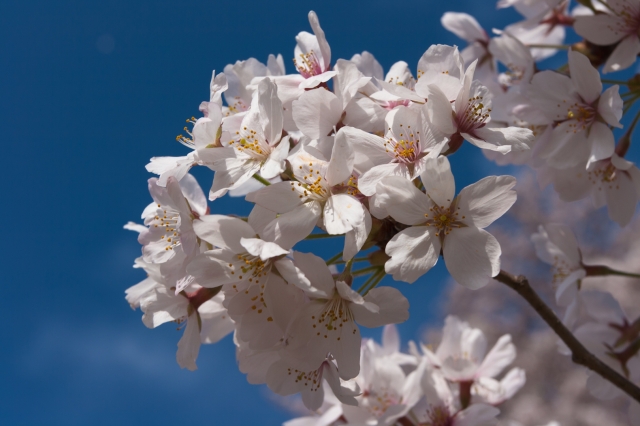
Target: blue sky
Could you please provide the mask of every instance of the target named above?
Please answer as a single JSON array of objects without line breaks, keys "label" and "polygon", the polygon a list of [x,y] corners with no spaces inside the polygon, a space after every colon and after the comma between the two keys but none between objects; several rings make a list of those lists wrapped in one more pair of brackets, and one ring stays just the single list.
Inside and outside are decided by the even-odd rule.
[{"label": "blue sky", "polygon": [[[433,43],[464,44],[453,35],[443,30],[438,20],[447,8],[439,1],[273,1],[121,1],[91,2],[63,0],[55,1],[0,1],[0,49],[3,61],[0,83],[0,109],[6,149],[3,164],[5,227],[2,247],[4,293],[0,307],[8,322],[2,330],[3,348],[0,352],[0,424],[126,425],[131,424],[278,424],[291,416],[271,401],[263,387],[250,386],[236,368],[234,349],[230,339],[202,348],[196,373],[180,369],[174,361],[179,333],[170,325],[149,331],[124,301],[124,290],[142,279],[143,273],[130,267],[140,252],[135,235],[122,229],[124,222],[137,219],[150,200],[145,182],[150,176],[143,167],[151,156],[182,155],[187,151],[174,140],[187,118],[197,114],[200,101],[207,99],[211,71],[252,56],[264,62],[269,53],[282,53],[289,71],[297,32],[308,29],[307,11],[316,10],[332,48],[334,60],[369,50],[387,69],[394,61],[405,60],[414,67],[422,53]],[[438,296],[448,276],[441,264],[417,284],[399,286],[412,303],[411,319],[400,327],[404,340],[417,338],[425,322],[442,322]],[[464,148],[453,163],[459,189],[495,169],[479,152]],[[476,16],[484,28],[501,27],[517,18],[515,11],[496,11],[493,1],[457,1],[447,3]],[[226,199],[213,203],[212,210],[219,213],[244,213],[248,208],[244,200]],[[331,246],[318,242],[301,248],[331,255]],[[195,173],[207,190],[212,174],[206,169]],[[379,329],[366,334],[378,337]]]}]

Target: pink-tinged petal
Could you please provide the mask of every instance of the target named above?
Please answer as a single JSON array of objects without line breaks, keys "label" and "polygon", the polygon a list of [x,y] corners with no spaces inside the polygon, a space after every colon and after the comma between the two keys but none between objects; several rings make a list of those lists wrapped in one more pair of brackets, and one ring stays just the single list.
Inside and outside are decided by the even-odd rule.
[{"label": "pink-tinged petal", "polygon": [[385,250],[386,254],[392,257],[385,264],[385,271],[393,276],[394,280],[413,283],[436,264],[441,248],[439,239],[433,235],[433,231],[429,227],[419,226],[416,226],[406,229],[395,235],[387,244]]},{"label": "pink-tinged petal", "polygon": [[[285,396],[294,394],[300,391],[297,381],[292,380],[289,373],[290,367],[283,358],[273,363],[268,369],[266,376],[266,383],[271,391],[272,391],[279,395]],[[317,410],[322,403],[322,399],[318,404],[312,403],[310,407],[306,407],[312,410]],[[323,397],[322,387],[320,387],[317,392],[311,392],[314,393],[321,394]]]},{"label": "pink-tinged petal", "polygon": [[484,228],[488,226],[505,213],[515,202],[517,198],[516,192],[511,189],[516,185],[516,180],[513,176],[490,176],[464,188],[457,198],[456,211],[457,219],[469,225],[479,228]]},{"label": "pink-tinged petal", "polygon": [[331,273],[324,260],[321,258],[310,253],[294,252],[294,261],[295,265],[307,278],[314,289],[314,293],[322,294],[326,298],[332,297],[335,291],[335,283]]},{"label": "pink-tinged petal", "polygon": [[577,91],[586,103],[591,104],[599,97],[602,91],[602,84],[598,71],[591,64],[588,58],[584,55],[576,51],[570,50],[568,55],[571,79]]},{"label": "pink-tinged petal", "polygon": [[340,336],[340,341],[332,345],[332,353],[336,360],[340,377],[344,380],[349,380],[357,377],[360,371],[360,359],[361,337],[359,329],[354,322],[350,321],[343,324],[345,325],[339,330]]},{"label": "pink-tinged petal", "polygon": [[494,377],[501,373],[504,369],[513,362],[516,356],[516,349],[512,342],[511,336],[507,334],[501,337],[485,357],[477,372],[478,376]]},{"label": "pink-tinged petal", "polygon": [[454,108],[457,116],[461,116],[467,108],[469,101],[471,86],[474,80],[473,78],[476,67],[478,61],[476,60],[469,65],[464,75],[462,88],[459,93],[455,101]]},{"label": "pink-tinged petal", "polygon": [[185,174],[181,180],[175,177],[179,182],[179,184],[182,194],[189,204],[190,210],[194,211],[200,215],[205,215],[208,207],[206,198],[196,179],[190,174]]},{"label": "pink-tinged petal", "polygon": [[262,233],[264,238],[274,242],[286,249],[290,249],[297,243],[309,235],[313,230],[317,222],[321,215],[322,209],[319,203],[314,201],[303,204],[286,213],[280,215],[266,226]]},{"label": "pink-tinged petal", "polygon": [[411,174],[407,166],[402,163],[390,163],[374,166],[358,178],[358,188],[361,193],[367,196],[375,195],[377,184],[382,181],[385,177],[392,176],[396,176],[404,178],[406,180],[411,181],[413,176]]},{"label": "pink-tinged petal", "polygon": [[330,47],[326,39],[325,34],[320,25],[318,17],[314,11],[310,11],[308,15],[309,22],[314,33],[317,39],[317,41],[320,51],[321,58],[319,58],[322,62],[323,67],[323,71],[328,70],[331,64],[331,52]]},{"label": "pink-tinged petal", "polygon": [[348,194],[333,194],[325,204],[323,213],[324,225],[328,233],[334,235],[344,234],[355,228],[360,224],[364,222],[364,213],[365,209],[359,200]]},{"label": "pink-tinged petal", "polygon": [[551,255],[548,263],[553,264],[553,257],[561,256],[567,260],[572,268],[580,265],[581,257],[577,239],[572,231],[568,226],[561,224],[556,224],[552,223],[544,226],[546,230],[549,243],[545,248]]},{"label": "pink-tinged petal", "polygon": [[371,78],[364,76],[353,62],[342,59],[338,59],[334,68],[338,73],[334,79],[334,92],[340,100],[343,108],[350,102],[359,90],[370,82]]},{"label": "pink-tinged petal", "polygon": [[265,78],[258,84],[258,104],[260,115],[260,123],[267,141],[272,146],[276,144],[281,138],[283,125],[283,112],[282,103],[277,94],[277,86],[271,79]]},{"label": "pink-tinged petal", "polygon": [[193,313],[188,318],[186,327],[183,336],[177,344],[178,348],[176,356],[176,360],[181,368],[186,368],[191,371],[197,370],[196,362],[201,344],[199,322],[197,313]]},{"label": "pink-tinged petal", "polygon": [[615,148],[615,142],[613,134],[610,128],[606,124],[599,122],[594,122],[589,131],[587,142],[590,147],[591,145],[591,154],[589,158],[589,162],[592,162],[609,158],[614,154]]},{"label": "pink-tinged petal", "polygon": [[510,152],[517,152],[529,150],[529,144],[533,141],[534,137],[533,133],[530,129],[518,127],[494,127],[489,125],[475,130],[475,137],[468,134],[463,134],[464,138],[480,148],[500,152],[504,154]]},{"label": "pink-tinged petal", "polygon": [[384,138],[369,133],[356,128],[347,126],[340,129],[337,134],[335,143],[347,143],[353,149],[354,155],[354,161],[353,166],[359,173],[364,173],[373,167],[377,165],[389,163],[391,157],[386,153],[385,142]]},{"label": "pink-tinged petal", "polygon": [[623,113],[623,102],[619,94],[619,85],[614,85],[605,90],[602,94],[598,102],[597,110],[601,117],[610,125],[614,127],[622,128],[622,124],[620,123]]},{"label": "pink-tinged petal", "polygon": [[574,25],[574,29],[578,34],[594,44],[601,45],[610,45],[615,43],[623,38],[625,34],[616,30],[620,23],[621,19],[608,14],[600,14],[589,16],[577,16]]},{"label": "pink-tinged petal", "polygon": [[277,244],[256,238],[241,238],[240,243],[251,255],[260,257],[260,259],[264,261],[271,258],[288,254],[289,250],[284,249]]},{"label": "pink-tinged petal", "polygon": [[637,34],[633,34],[624,38],[616,47],[607,60],[603,69],[603,74],[619,71],[627,68],[633,65],[636,61],[638,53],[640,53],[640,39]]},{"label": "pink-tinged petal", "polygon": [[609,217],[618,224],[623,227],[629,224],[635,212],[636,206],[638,202],[638,196],[635,187],[628,174],[619,171],[617,178],[612,182],[603,182],[604,189],[608,210]]},{"label": "pink-tinged petal", "polygon": [[412,182],[404,178],[396,176],[385,177],[378,185],[376,192],[388,214],[401,223],[409,225],[417,225],[426,221],[426,215],[433,204],[428,197],[414,186]]},{"label": "pink-tinged petal", "polygon": [[454,121],[452,106],[447,97],[437,85],[430,85],[428,88],[429,92],[427,96],[429,100],[426,105],[427,114],[430,121],[437,129],[445,135],[449,136],[453,134],[457,131],[457,127]]},{"label": "pink-tinged petal", "polygon": [[451,171],[449,160],[444,156],[427,160],[425,163],[425,169],[421,174],[421,178],[427,194],[436,205],[447,208],[451,205],[455,195],[455,184],[454,177]]},{"label": "pink-tinged petal", "polygon": [[428,85],[434,85],[441,89],[447,98],[451,100],[455,99],[462,86],[461,78],[464,71],[462,59],[457,47],[444,45],[432,45],[423,55],[419,61],[418,66],[419,77],[415,87],[416,93],[423,97],[428,97],[429,90]]},{"label": "pink-tinged petal", "polygon": [[[323,364],[322,378],[326,380],[335,396],[341,403],[353,406],[357,406],[358,402],[354,397],[362,394],[356,382],[354,390],[344,386],[343,386],[340,380],[338,369],[336,367],[333,362],[328,361]],[[325,424],[317,424],[314,426],[322,426]],[[336,419],[336,415],[330,418]],[[330,423],[325,423],[328,425],[333,423],[333,421]]]},{"label": "pink-tinged petal", "polygon": [[328,134],[338,122],[342,114],[342,107],[338,98],[331,92],[322,88],[306,91],[297,100],[293,102],[293,118],[297,126],[304,134],[312,139],[317,139]]},{"label": "pink-tinged petal", "polygon": [[254,238],[256,233],[250,225],[243,220],[224,215],[203,215],[200,219],[194,220],[193,226],[195,232],[198,237],[216,247],[229,249],[236,253],[242,253],[246,251],[240,243],[240,238]]},{"label": "pink-tinged petal", "polygon": [[399,290],[388,286],[373,288],[364,298],[365,301],[378,307],[378,311],[374,312],[361,305],[352,305],[351,310],[357,323],[365,327],[374,328],[389,324],[397,324],[406,321],[409,317],[409,303]]},{"label": "pink-tinged petal", "polygon": [[352,174],[355,158],[355,153],[348,139],[345,134],[341,129],[336,136],[333,146],[331,156],[325,177],[330,186],[334,186],[346,181]]},{"label": "pink-tinged petal", "polygon": [[448,270],[454,279],[463,286],[472,289],[478,289],[487,284],[491,278],[496,276],[500,270],[500,262],[501,248],[494,236],[483,230],[473,227],[466,227],[452,230],[445,238],[443,246],[443,257]]},{"label": "pink-tinged petal", "polygon": [[292,188],[293,182],[279,182],[266,187],[265,187],[258,191],[247,195],[246,200],[252,202],[277,213],[285,213],[291,211],[301,205],[302,201],[299,196],[299,193]]},{"label": "pink-tinged petal", "polygon": [[484,426],[497,424],[497,415],[500,414],[500,410],[490,405],[476,403],[457,413],[454,422],[455,426]]},{"label": "pink-tinged petal", "polygon": [[299,89],[305,90],[306,89],[312,89],[317,87],[321,84],[330,80],[337,75],[337,71],[327,71],[318,75],[312,76],[302,81],[299,86]]},{"label": "pink-tinged petal", "polygon": [[289,153],[289,137],[287,136],[280,141],[280,142],[271,153],[266,161],[262,166],[260,171],[260,175],[267,180],[275,178],[277,176],[285,170],[285,164],[284,162]]},{"label": "pink-tinged petal", "polygon": [[482,28],[474,17],[465,13],[446,12],[441,18],[441,23],[444,28],[458,36],[460,38],[466,41],[471,42],[478,40],[482,40],[484,41],[488,39],[486,32]]}]

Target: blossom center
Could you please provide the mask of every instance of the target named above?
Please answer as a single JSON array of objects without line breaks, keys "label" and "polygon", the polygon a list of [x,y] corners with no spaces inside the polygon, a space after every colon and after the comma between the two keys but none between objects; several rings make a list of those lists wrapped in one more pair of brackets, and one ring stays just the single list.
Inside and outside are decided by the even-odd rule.
[{"label": "blossom center", "polygon": [[402,132],[398,135],[397,139],[392,137],[387,138],[384,143],[385,151],[392,157],[394,162],[403,163],[415,163],[419,158],[421,153],[421,149],[419,137],[419,131],[414,132],[411,128],[411,126],[406,126],[406,129],[401,123],[399,127],[403,128]]},{"label": "blossom center", "polygon": [[228,144],[233,147],[239,152],[247,154],[255,159],[260,161],[266,159],[271,151],[270,146],[264,141],[262,139],[255,130],[248,129],[245,127],[240,131],[236,131],[236,138]]},{"label": "blossom center", "polygon": [[443,405],[439,405],[437,406],[431,406],[427,413],[429,421],[426,425],[433,426],[453,426],[453,419],[447,406]]},{"label": "blossom center", "polygon": [[[430,208],[431,214],[427,213],[424,215],[427,219],[424,226],[434,226],[437,230],[434,236],[441,236],[448,235],[453,228],[460,228],[464,225],[460,220],[459,213],[451,211],[451,207],[447,208],[443,206],[436,206]],[[462,219],[466,218],[462,215]],[[443,231],[445,235],[441,235]]]},{"label": "blossom center", "polygon": [[580,130],[584,129],[588,126],[592,124],[596,116],[596,112],[594,108],[588,105],[576,103],[570,107],[567,112],[567,119],[577,121],[569,126],[574,128],[574,133]]},{"label": "blossom center", "polygon": [[271,265],[269,261],[270,260],[264,261],[257,256],[254,256],[248,253],[237,254],[238,263],[234,265],[230,263],[229,267],[233,269],[231,273],[232,275],[239,274],[238,279],[242,279],[248,275],[250,276],[249,281],[252,282],[259,283],[259,278],[266,276],[270,269]]},{"label": "blossom center", "polygon": [[164,232],[160,239],[166,242],[165,251],[172,250],[180,244],[180,234],[178,230],[180,223],[180,217],[178,212],[171,209],[162,209],[160,204],[158,204],[158,209],[155,216],[149,225],[149,226],[153,225],[154,228],[159,228],[164,230]]},{"label": "blossom center", "polygon": [[483,102],[483,96],[474,96],[476,97],[469,98],[465,109],[456,116],[459,133],[468,133],[472,134],[474,130],[483,127],[488,120],[490,116],[491,109],[486,106]]},{"label": "blossom center", "polygon": [[296,58],[293,59],[295,67],[302,76],[306,78],[322,74],[323,71],[318,58],[313,50],[308,53],[301,53],[299,62]]}]

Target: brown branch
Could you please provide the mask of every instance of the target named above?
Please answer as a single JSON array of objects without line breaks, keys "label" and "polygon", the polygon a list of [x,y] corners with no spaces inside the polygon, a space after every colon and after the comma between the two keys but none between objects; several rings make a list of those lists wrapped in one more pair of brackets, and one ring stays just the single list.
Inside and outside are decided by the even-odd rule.
[{"label": "brown branch", "polygon": [[584,366],[595,372],[616,386],[636,401],[640,402],[640,388],[603,362],[585,348],[580,342],[564,325],[560,320],[531,287],[526,277],[522,276],[516,276],[502,270],[494,279],[510,287],[526,300],[569,348],[572,353],[572,359],[574,363]]}]

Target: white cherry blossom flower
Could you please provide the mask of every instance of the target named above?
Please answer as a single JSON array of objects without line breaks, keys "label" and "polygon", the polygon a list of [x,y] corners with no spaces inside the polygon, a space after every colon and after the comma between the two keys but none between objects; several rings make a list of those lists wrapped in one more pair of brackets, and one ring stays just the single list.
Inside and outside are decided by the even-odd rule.
[{"label": "white cherry blossom flower", "polygon": [[377,185],[377,194],[389,215],[399,222],[411,226],[396,234],[387,244],[385,251],[391,258],[385,265],[386,272],[393,275],[394,279],[412,283],[434,266],[442,250],[445,263],[452,277],[462,285],[474,289],[484,286],[490,278],[496,276],[500,269],[500,245],[494,237],[483,229],[505,213],[516,201],[516,193],[510,189],[515,185],[515,178],[508,176],[491,176],[464,188],[455,199],[455,184],[447,157],[440,157],[429,162],[421,177],[427,193],[421,192],[413,183],[401,177],[386,177]]},{"label": "white cherry blossom flower", "polygon": [[467,323],[454,316],[448,316],[445,321],[442,340],[435,353],[423,345],[423,351],[432,364],[438,368],[446,379],[455,382],[474,382],[482,378],[492,378],[500,374],[506,366],[512,363],[516,356],[516,350],[508,334],[501,337],[487,354],[487,342],[483,332],[479,329],[473,328]]},{"label": "white cherry blossom flower", "polygon": [[352,289],[343,281],[336,281],[322,259],[311,254],[294,253],[295,265],[302,270],[312,284],[306,292],[311,302],[300,307],[292,324],[290,334],[293,340],[290,350],[298,353],[296,357],[313,368],[324,362],[326,356],[329,352],[336,361],[340,377],[346,380],[356,377],[360,369],[360,331],[357,324],[368,327],[376,327],[388,324],[404,322],[408,317],[408,301],[397,289],[389,287],[377,287],[370,291],[363,297]]},{"label": "white cherry blossom flower", "polygon": [[178,344],[178,349],[176,357],[179,365],[192,371],[196,369],[196,361],[201,343],[215,343],[228,334],[233,330],[234,325],[222,305],[222,295],[216,294],[218,289],[209,289],[201,287],[194,283],[192,278],[186,280],[188,286],[178,294],[163,286],[156,288],[154,296],[144,299],[141,304],[141,308],[144,313],[143,322],[148,328],[154,328],[164,323],[172,321],[180,324],[187,323],[183,335]]},{"label": "white cherry blossom flower", "polygon": [[608,45],[617,44],[604,66],[603,73],[613,72],[628,68],[636,62],[637,56],[640,52],[640,39],[638,33],[640,29],[640,2],[636,0],[610,0],[605,2],[606,8],[604,12],[589,16],[577,16],[575,21],[574,28],[576,32],[587,40],[597,45]]},{"label": "white cherry blossom flower", "polygon": [[614,154],[609,158],[591,163],[586,170],[581,166],[560,170],[556,170],[549,168],[539,170],[543,185],[552,182],[556,191],[563,201],[576,201],[590,196],[596,208],[607,205],[609,217],[621,226],[626,226],[631,220],[635,212],[636,206],[640,198],[640,171],[634,164]]},{"label": "white cherry blossom flower", "polygon": [[258,172],[264,179],[270,179],[278,175],[284,170],[284,162],[289,150],[289,137],[282,138],[283,118],[282,103],[277,96],[275,83],[268,79],[264,79],[260,83],[257,96],[251,109],[243,118],[239,128],[229,136],[229,140],[223,142],[224,147],[207,148],[199,151],[199,156],[209,167],[215,171],[214,180],[209,196],[211,200],[221,197],[230,189],[238,188]]},{"label": "white cherry blossom flower", "polygon": [[543,262],[553,265],[553,283],[555,287],[556,303],[563,307],[568,306],[577,296],[580,280],[586,276],[586,272],[583,266],[581,253],[575,236],[569,227],[561,224],[539,225],[538,232],[530,236],[538,256]]},{"label": "white cherry blossom flower", "polygon": [[515,127],[495,127],[491,122],[491,102],[489,89],[473,79],[476,61],[467,68],[462,86],[452,106],[449,98],[435,83],[428,86],[429,91],[427,109],[431,123],[443,134],[450,139],[449,149],[453,151],[457,150],[464,139],[481,148],[506,153],[516,150],[529,150],[528,144],[533,138],[532,130]]},{"label": "white cherry blossom flower", "polygon": [[349,127],[342,127],[336,136],[336,149],[345,148],[345,153],[338,152],[337,155],[354,156],[353,168],[360,174],[358,180],[358,188],[361,193],[367,196],[375,195],[377,183],[387,176],[402,176],[410,180],[417,178],[425,169],[425,165],[428,159],[437,157],[447,140],[430,125],[428,119],[422,111],[404,107],[399,107],[388,113],[385,120],[388,129],[384,138],[364,132],[360,129]]},{"label": "white cherry blossom flower", "polygon": [[551,134],[551,138],[544,148],[538,150],[538,155],[554,168],[567,168],[609,158],[613,155],[615,144],[613,134],[609,126],[622,127],[619,121],[622,115],[622,101],[618,93],[618,86],[612,86],[603,92],[599,74],[586,57],[579,52],[569,51],[569,64],[571,71],[571,77],[551,71],[543,71],[535,74],[525,93],[536,107],[546,115],[548,119],[558,123]]},{"label": "white cherry blossom flower", "polygon": [[151,263],[163,263],[171,260],[178,253],[190,256],[198,252],[198,245],[192,225],[193,218],[206,213],[206,201],[195,179],[190,175],[186,175],[179,184],[174,177],[169,177],[166,188],[157,185],[158,179],[154,178],[149,179],[148,184],[149,190],[154,200],[143,212],[144,223],[148,228],[139,234],[138,240],[143,246],[143,256],[145,261]]},{"label": "white cherry blossom flower", "polygon": [[[330,161],[326,161],[321,153],[312,147],[303,147],[289,158],[296,181],[287,181],[268,186],[247,196],[247,200],[280,214],[272,223],[267,231],[280,240],[294,243],[301,240],[310,234],[320,219],[323,226],[329,234],[336,235],[346,234],[343,258],[349,261],[360,249],[366,240],[371,228],[371,219],[368,211],[358,198],[358,193],[349,159],[333,154]],[[334,151],[339,148],[334,144]]]}]

